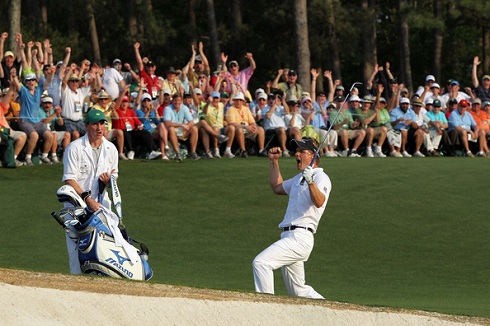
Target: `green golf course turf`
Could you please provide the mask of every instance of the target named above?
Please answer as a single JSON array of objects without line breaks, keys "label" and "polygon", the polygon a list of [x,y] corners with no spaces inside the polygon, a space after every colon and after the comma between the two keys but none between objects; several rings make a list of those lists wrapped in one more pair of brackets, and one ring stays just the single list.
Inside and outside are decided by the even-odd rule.
[{"label": "green golf course turf", "polygon": [[[315,239],[315,247],[309,260],[305,265],[307,282],[327,299],[366,305],[414,309],[473,316],[490,317],[490,256],[489,179],[486,172],[490,166],[490,160],[475,158],[372,159],[322,158],[320,164],[331,178],[333,189]],[[137,160],[121,162],[118,182],[122,197],[124,221],[130,236],[147,244],[150,250],[150,263],[154,271],[152,282],[248,292],[254,292],[251,263],[255,255],[279,238],[280,232],[277,226],[284,216],[288,197],[273,195],[268,182],[269,161],[265,158],[245,158],[186,161],[182,163]],[[0,267],[50,272],[69,273],[64,232],[49,214],[60,209],[55,193],[61,183],[63,167],[59,165],[0,169],[2,214],[0,220]],[[297,173],[294,158],[280,160],[282,175],[286,179]],[[280,271],[276,271],[276,295],[287,295]]]}]

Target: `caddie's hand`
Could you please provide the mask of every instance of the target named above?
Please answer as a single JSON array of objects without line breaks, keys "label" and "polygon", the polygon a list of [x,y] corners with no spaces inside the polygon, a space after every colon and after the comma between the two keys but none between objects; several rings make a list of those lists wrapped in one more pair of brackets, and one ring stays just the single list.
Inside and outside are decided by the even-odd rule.
[{"label": "caddie's hand", "polygon": [[302,174],[302,175],[304,179],[308,185],[312,183],[313,181],[313,168],[311,166],[307,166],[304,170]]}]

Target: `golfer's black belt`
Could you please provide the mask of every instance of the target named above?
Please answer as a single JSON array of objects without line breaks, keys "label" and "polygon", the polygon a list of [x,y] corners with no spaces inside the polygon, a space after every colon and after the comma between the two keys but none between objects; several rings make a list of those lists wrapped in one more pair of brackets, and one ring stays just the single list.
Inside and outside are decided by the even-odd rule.
[{"label": "golfer's black belt", "polygon": [[310,227],[296,226],[295,225],[291,226],[282,228],[284,232],[285,231],[291,231],[298,228],[304,229],[310,231],[312,233],[314,233],[313,229],[309,228]]}]

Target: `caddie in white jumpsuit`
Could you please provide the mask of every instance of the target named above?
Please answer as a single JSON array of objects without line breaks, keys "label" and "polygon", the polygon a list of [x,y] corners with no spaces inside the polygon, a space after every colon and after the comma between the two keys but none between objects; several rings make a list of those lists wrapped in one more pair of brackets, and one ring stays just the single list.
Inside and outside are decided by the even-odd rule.
[{"label": "caddie in white jumpsuit", "polygon": [[[64,172],[62,180],[65,184],[72,186],[75,190],[84,200],[89,208],[94,212],[98,210],[101,205],[109,209],[111,208],[111,202],[106,191],[102,203],[98,203],[98,194],[99,188],[98,183],[99,179],[109,187],[111,173],[117,176],[118,170],[118,151],[114,145],[104,138],[105,125],[106,120],[102,111],[94,109],[87,114],[84,121],[87,133],[82,137],[70,143],[63,156]],[[69,257],[70,271],[73,274],[81,274],[77,245],[67,234],[66,238]],[[72,205],[65,202],[65,207]]]},{"label": "caddie in white jumpsuit", "polygon": [[256,292],[274,294],[274,270],[281,268],[287,290],[290,296],[318,299],[325,299],[310,286],[305,284],[304,262],[307,261],[314,245],[314,237],[321,217],[326,207],[331,189],[331,182],[328,176],[324,173],[323,169],[318,167],[318,158],[314,162],[313,167],[309,167],[319,143],[314,139],[305,137],[301,140],[291,140],[291,147],[296,151],[295,155],[297,167],[302,172],[291,179],[284,181],[281,175],[278,161],[282,154],[281,148],[277,147],[273,148],[269,151],[270,167],[269,181],[274,193],[280,195],[289,195],[289,200],[285,216],[279,227],[282,231],[281,238],[256,256],[253,262],[253,272]]}]

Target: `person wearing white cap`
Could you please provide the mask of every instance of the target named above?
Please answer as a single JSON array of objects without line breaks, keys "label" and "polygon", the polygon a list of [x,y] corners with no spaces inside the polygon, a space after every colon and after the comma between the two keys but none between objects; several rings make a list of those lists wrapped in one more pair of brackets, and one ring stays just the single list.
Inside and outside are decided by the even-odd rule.
[{"label": "person wearing white cap", "polygon": [[[266,157],[267,153],[264,148],[265,134],[264,129],[256,124],[256,122],[249,108],[244,105],[245,101],[244,93],[238,91],[233,98],[233,105],[227,110],[225,119],[229,127],[234,129],[234,134],[240,149],[240,156],[243,158],[248,158],[248,154],[245,145],[245,138],[249,139],[256,142],[259,149],[258,155]],[[228,140],[227,146],[224,154],[230,157],[229,153],[231,153],[231,146],[233,139],[230,142],[231,136]]]},{"label": "person wearing white cap", "polygon": [[258,99],[260,103],[259,117],[263,120],[263,126],[267,136],[268,135],[272,138],[275,134],[277,136],[278,142],[282,150],[282,157],[291,157],[286,145],[288,125],[287,127],[284,117],[285,119],[285,112],[286,114],[284,103],[281,103],[281,101],[285,101],[284,98],[275,100],[270,103],[272,105],[267,105],[267,95],[264,93],[259,93]]},{"label": "person wearing white cap", "polygon": [[[414,133],[418,128],[417,122],[417,118],[414,111],[410,107],[410,101],[407,97],[400,98],[400,103],[399,107],[393,109],[390,113],[390,118],[393,128],[397,131],[401,133],[401,144],[400,148],[396,147],[396,152],[401,152],[402,157],[411,157],[412,155],[407,152],[406,147],[409,137],[413,137]],[[396,153],[392,153],[392,156],[399,157]]]},{"label": "person wearing white cap", "polygon": [[441,93],[440,84],[433,82],[430,87],[431,92],[426,92],[426,94],[424,98],[424,103],[427,105],[430,101],[439,100],[441,104],[441,107],[443,111],[446,109],[446,103]]},{"label": "person wearing white cap", "polygon": [[41,119],[39,115],[39,104],[41,101],[41,96],[45,88],[47,88],[51,82],[53,77],[53,72],[51,69],[43,85],[37,85],[37,79],[35,74],[27,74],[25,78],[25,85],[22,85],[19,80],[17,75],[13,76],[12,78],[14,86],[19,92],[20,104],[21,109],[18,123],[21,130],[27,134],[28,138],[26,149],[26,165],[33,165],[32,159],[32,155],[36,147],[38,141],[41,136],[44,140],[42,150],[42,155],[41,159],[42,163],[50,164],[52,163],[48,156],[53,140],[53,136]]},{"label": "person wearing white cap", "polygon": [[[230,128],[224,128],[224,104],[220,101],[221,95],[219,92],[215,91],[212,93],[203,109],[204,120],[199,121],[201,126],[199,129],[200,131],[201,141],[205,148],[207,158],[221,158],[220,154],[218,144],[228,140],[230,136],[233,137],[234,130]],[[225,134],[220,134],[223,128]],[[212,152],[208,149],[212,146]],[[210,143],[210,137],[211,138],[211,145]]]},{"label": "person wearing white cap", "polygon": [[66,149],[69,144],[71,139],[69,133],[65,131],[58,131],[57,129],[64,126],[64,121],[61,115],[61,107],[59,106],[53,107],[53,100],[50,96],[46,96],[41,98],[41,108],[39,109],[39,113],[42,122],[46,124],[47,129],[51,131],[53,135],[53,139],[51,149],[51,159],[52,163],[60,163],[60,162],[57,156],[57,152],[58,146],[62,146],[63,149]]}]

